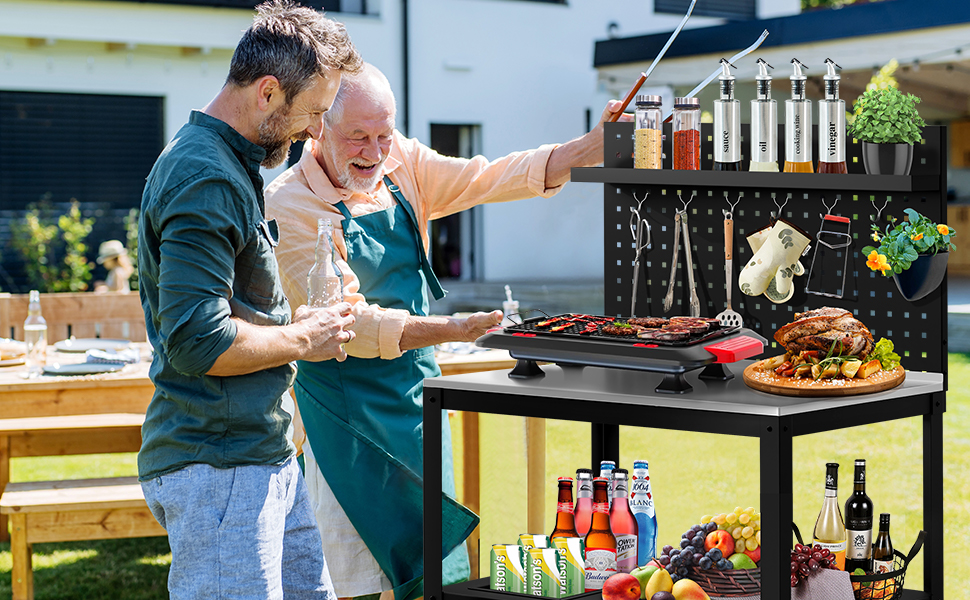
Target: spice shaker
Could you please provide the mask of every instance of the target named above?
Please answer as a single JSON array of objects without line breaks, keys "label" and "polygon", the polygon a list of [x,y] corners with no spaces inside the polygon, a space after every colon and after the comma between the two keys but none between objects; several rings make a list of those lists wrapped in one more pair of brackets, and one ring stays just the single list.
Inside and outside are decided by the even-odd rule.
[{"label": "spice shaker", "polygon": [[661,95],[637,95],[636,100],[634,141],[634,167],[640,169],[662,169],[662,114],[661,110],[662,102]]},{"label": "spice shaker", "polygon": [[674,105],[672,114],[673,150],[673,168],[683,170],[700,170],[700,144],[701,136],[700,131],[701,113],[699,99],[690,97],[676,97]]}]

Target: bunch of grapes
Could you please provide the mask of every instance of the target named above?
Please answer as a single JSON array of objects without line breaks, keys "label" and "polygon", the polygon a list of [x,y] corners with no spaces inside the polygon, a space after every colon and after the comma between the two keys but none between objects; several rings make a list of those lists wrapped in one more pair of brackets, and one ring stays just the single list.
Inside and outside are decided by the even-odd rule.
[{"label": "bunch of grapes", "polygon": [[718,529],[727,530],[735,540],[735,552],[740,553],[746,550],[753,551],[760,547],[761,541],[761,515],[752,507],[744,508],[736,507],[733,512],[714,515],[706,515],[701,518],[701,524],[712,522],[716,523]]},{"label": "bunch of grapes", "polygon": [[676,549],[669,545],[664,546],[661,554],[657,560],[670,574],[673,582],[688,577],[689,571],[688,567],[693,565],[700,569],[707,570],[715,567],[720,570],[726,570],[733,569],[733,565],[722,553],[720,549],[713,548],[705,553],[704,542],[707,534],[717,529],[717,523],[709,522],[705,524],[696,524],[683,534],[680,543],[680,548]]},{"label": "bunch of grapes", "polygon": [[791,552],[791,587],[797,587],[801,580],[805,579],[822,569],[826,568],[838,570],[835,557],[830,551],[817,544],[813,547],[797,544]]}]

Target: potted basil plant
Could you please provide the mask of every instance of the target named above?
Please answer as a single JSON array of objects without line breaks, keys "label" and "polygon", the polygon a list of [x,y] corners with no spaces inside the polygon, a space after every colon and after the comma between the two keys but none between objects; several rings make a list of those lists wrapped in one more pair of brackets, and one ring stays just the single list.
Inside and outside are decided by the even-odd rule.
[{"label": "potted basil plant", "polygon": [[863,252],[867,259],[866,265],[873,271],[879,271],[885,276],[892,275],[901,294],[908,300],[913,301],[923,298],[937,288],[945,276],[949,249],[957,248],[952,241],[957,233],[945,224],[938,224],[913,209],[908,208],[904,211],[906,219],[898,223],[895,217],[890,216],[884,233],[874,223],[871,238],[880,245],[863,247]]},{"label": "potted basil plant", "polygon": [[868,174],[899,175],[908,175],[912,164],[914,144],[922,139],[921,127],[926,125],[918,113],[916,105],[921,99],[911,94],[904,94],[894,87],[878,89],[868,89],[855,102],[855,117],[848,127],[848,134],[862,143],[863,163]]}]

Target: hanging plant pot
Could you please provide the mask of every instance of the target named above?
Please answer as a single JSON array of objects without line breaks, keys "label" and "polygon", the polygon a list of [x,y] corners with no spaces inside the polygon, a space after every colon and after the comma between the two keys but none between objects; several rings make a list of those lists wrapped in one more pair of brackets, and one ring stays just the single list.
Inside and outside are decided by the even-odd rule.
[{"label": "hanging plant pot", "polygon": [[910,301],[918,300],[926,296],[937,288],[943,280],[946,274],[948,256],[948,252],[940,252],[935,255],[922,254],[912,263],[910,268],[898,274],[893,275],[895,281],[900,292],[904,298]]},{"label": "hanging plant pot", "polygon": [[906,143],[893,144],[873,143],[862,141],[862,156],[866,173],[873,175],[909,175],[913,159],[914,146]]}]

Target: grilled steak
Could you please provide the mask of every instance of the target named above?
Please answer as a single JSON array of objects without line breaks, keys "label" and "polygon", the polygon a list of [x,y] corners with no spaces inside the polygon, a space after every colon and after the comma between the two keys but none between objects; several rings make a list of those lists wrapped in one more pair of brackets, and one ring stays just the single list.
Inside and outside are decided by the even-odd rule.
[{"label": "grilled steak", "polygon": [[825,307],[814,310],[795,314],[795,320],[779,329],[774,336],[775,340],[790,353],[796,353],[805,350],[816,350],[828,352],[834,341],[842,342],[835,345],[835,352],[847,356],[857,356],[863,358],[870,353],[874,346],[872,335],[866,327],[847,310],[830,307]]}]

